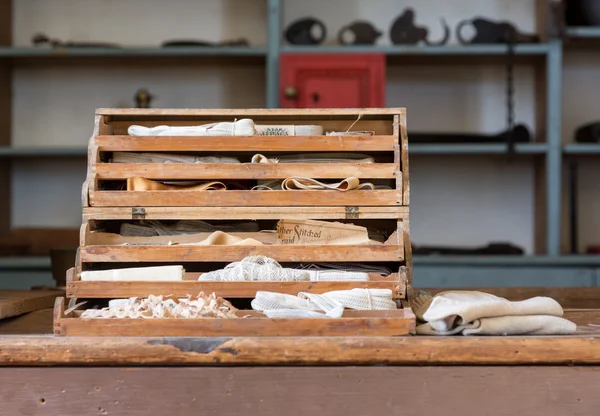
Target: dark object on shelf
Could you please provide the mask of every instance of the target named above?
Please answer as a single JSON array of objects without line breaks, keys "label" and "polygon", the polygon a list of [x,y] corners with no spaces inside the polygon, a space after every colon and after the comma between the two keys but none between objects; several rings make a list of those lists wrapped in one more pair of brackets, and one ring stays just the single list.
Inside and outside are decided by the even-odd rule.
[{"label": "dark object on shelf", "polygon": [[150,108],[150,105],[151,101],[154,97],[155,96],[151,95],[147,89],[142,88],[137,91],[134,97],[136,104],[136,108]]},{"label": "dark object on shelf", "polygon": [[[528,43],[539,42],[539,37],[534,34],[524,34],[519,32],[513,24],[504,21],[496,22],[482,18],[475,18],[461,21],[456,28],[456,34],[457,38],[461,44],[491,44],[514,43]],[[463,26],[471,25],[475,28],[476,34],[472,39],[468,40],[464,39],[461,33]]]},{"label": "dark object on shelf", "polygon": [[226,47],[239,46],[243,47],[250,46],[249,40],[242,38],[238,39],[228,40],[220,42],[211,42],[199,40],[187,40],[183,39],[179,40],[171,40],[163,42],[161,46],[164,47]]},{"label": "dark object on shelf", "polygon": [[509,243],[499,243],[491,243],[484,247],[472,248],[449,247],[431,246],[413,246],[413,254],[422,255],[524,255],[524,249]]},{"label": "dark object on shelf", "polygon": [[44,34],[38,33],[32,38],[32,42],[34,46],[38,46],[47,44],[53,47],[58,48],[120,48],[121,46],[114,44],[110,43],[92,42],[62,42],[56,39],[51,39]]},{"label": "dark object on shelf", "polygon": [[578,176],[578,161],[571,161],[569,164],[569,203],[570,239],[570,244],[571,254],[578,254],[578,202],[577,198]]},{"label": "dark object on shelf", "polygon": [[12,257],[30,255],[29,249],[29,245],[11,242],[0,241],[0,257]]},{"label": "dark object on shelf", "polygon": [[600,2],[597,0],[565,0],[565,19],[567,26],[600,26]]},{"label": "dark object on shelf", "polygon": [[444,29],[444,38],[437,43],[428,41],[428,28],[415,26],[414,21],[414,11],[408,7],[394,22],[390,30],[390,37],[393,44],[405,44],[414,45],[421,41],[428,45],[444,45],[448,42],[450,35],[450,29],[444,19],[441,19],[442,25]]},{"label": "dark object on shelf", "polygon": [[600,246],[598,245],[590,245],[592,246],[588,246],[586,252],[587,254],[591,254],[600,255]]},{"label": "dark object on shelf", "polygon": [[[338,40],[341,45],[370,45],[375,44],[377,40],[383,33],[379,31],[370,23],[365,21],[356,21],[346,26],[342,27],[338,33]],[[352,40],[347,40],[346,37],[351,37]]]},{"label": "dark object on shelf", "polygon": [[600,143],[600,122],[594,122],[592,123],[584,124],[576,129],[575,136],[575,141],[581,143]]},{"label": "dark object on shelf", "polygon": [[51,261],[52,275],[57,287],[61,287],[66,286],[66,273],[68,269],[75,267],[77,247],[71,248],[58,248],[50,250],[50,257]]},{"label": "dark object on shelf", "polygon": [[531,135],[529,130],[525,125],[519,124],[514,127],[512,131],[506,130],[494,135],[464,133],[415,133],[409,132],[410,139],[412,143],[439,143],[443,144],[486,143],[502,143],[507,142],[512,133],[512,140],[516,143],[523,143],[531,141]]},{"label": "dark object on shelf", "polygon": [[[325,25],[320,20],[313,18],[304,18],[291,23],[285,31],[285,38],[290,44],[301,45],[317,45],[324,41],[327,33]],[[321,36],[317,37],[313,32],[314,27],[318,27],[321,32]]]}]

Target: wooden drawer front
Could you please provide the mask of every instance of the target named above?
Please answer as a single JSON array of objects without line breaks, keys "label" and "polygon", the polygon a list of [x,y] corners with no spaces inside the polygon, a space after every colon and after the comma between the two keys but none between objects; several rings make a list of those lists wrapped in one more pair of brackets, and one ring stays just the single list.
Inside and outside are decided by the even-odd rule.
[{"label": "wooden drawer front", "polygon": [[185,336],[207,337],[232,336],[393,336],[415,334],[415,317],[410,308],[394,310],[346,311],[343,317],[336,319],[293,318],[289,319],[270,319],[255,311],[239,310],[238,315],[248,317],[237,319],[221,319],[217,318],[203,319],[80,319],[80,311],[75,311],[66,316],[64,306],[64,298],[57,298],[54,311],[54,334],[58,336]]},{"label": "wooden drawer front", "polygon": [[80,281],[75,269],[70,270],[67,276],[67,298],[104,298],[111,299],[115,298],[144,297],[161,294],[185,297],[189,294],[196,294],[201,292],[212,293],[225,298],[253,298],[257,291],[270,291],[295,295],[301,292],[322,293],[337,290],[344,290],[352,288],[391,289],[395,298],[404,299],[406,295],[406,278],[405,269],[401,267],[401,272],[385,276],[370,274],[370,281],[364,282],[247,282],[216,282],[198,281],[199,273],[186,273],[185,280],[181,282],[120,282]]},{"label": "wooden drawer front", "polygon": [[328,164],[324,163],[280,164],[252,164],[248,163],[236,164],[142,164],[100,163],[93,166],[93,170],[98,180],[111,180],[126,179],[132,177],[142,177],[155,180],[186,180],[203,179],[208,180],[249,179],[284,179],[289,177],[332,178],[344,178],[353,176],[359,178],[373,178],[392,179],[398,176],[398,166],[393,163],[384,163],[362,164],[344,163]]},{"label": "wooden drawer front", "polygon": [[121,135],[109,136],[96,136],[95,144],[100,151],[175,152],[229,152],[233,151],[268,152],[282,152],[286,151],[297,152],[311,151],[332,152],[393,151],[395,145],[399,144],[398,138],[392,135],[372,136],[226,136],[222,137],[216,136],[173,136],[145,137]]},{"label": "wooden drawer front", "polygon": [[190,262],[232,262],[239,261],[248,256],[264,255],[275,259],[280,262],[396,262],[404,260],[404,251],[402,245],[380,245],[346,246],[320,245],[308,246],[293,245],[263,246],[204,246],[176,245],[174,246],[83,246],[80,250],[81,261],[85,263],[92,262],[108,262],[112,263],[127,262],[171,262],[175,263]]},{"label": "wooden drawer front", "polygon": [[378,190],[366,191],[362,190],[343,192],[329,190],[309,191],[242,191],[232,190],[230,191],[207,191],[203,192],[189,191],[92,191],[89,196],[91,206],[102,207],[192,207],[196,206],[211,207],[286,206],[349,206],[356,207],[379,206],[402,206],[402,192],[397,190]]},{"label": "wooden drawer front", "polygon": [[409,208],[405,206],[373,207],[342,206],[336,207],[283,207],[263,206],[249,207],[244,207],[83,207],[83,221],[98,220],[220,220],[243,219],[251,220],[278,219],[314,219],[329,220],[352,219],[408,219]]}]

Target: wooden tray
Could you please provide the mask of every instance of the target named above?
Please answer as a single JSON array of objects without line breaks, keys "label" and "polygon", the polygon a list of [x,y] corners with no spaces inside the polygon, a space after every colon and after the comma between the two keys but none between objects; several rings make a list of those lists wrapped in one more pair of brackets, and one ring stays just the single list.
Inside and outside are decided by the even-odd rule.
[{"label": "wooden tray", "polygon": [[371,280],[366,282],[210,282],[196,281],[201,273],[186,273],[185,280],[178,282],[118,282],[108,281],[104,282],[88,281],[81,281],[75,269],[71,268],[67,273],[67,298],[115,298],[146,297],[150,295],[170,295],[179,296],[196,295],[201,292],[212,293],[224,298],[254,298],[257,291],[270,291],[295,295],[300,292],[317,293],[323,293],[336,290],[345,290],[353,288],[390,289],[396,299],[404,299],[406,295],[406,268],[401,268],[400,272],[385,276],[370,274]]},{"label": "wooden tray", "polygon": [[288,319],[270,319],[255,311],[239,311],[241,316],[251,315],[251,317],[236,319],[218,319],[214,318],[200,319],[81,319],[76,311],[72,312],[73,317],[66,317],[64,313],[64,298],[57,298],[54,311],[54,334],[58,336],[185,336],[203,337],[226,336],[396,336],[414,334],[416,322],[414,314],[410,308],[384,311],[346,311],[343,317],[338,319],[302,319],[298,318]]},{"label": "wooden tray", "polygon": [[[396,273],[386,278],[378,277],[367,282],[199,282],[194,279],[178,282],[80,282],[75,274],[68,283],[67,297],[106,298],[167,294],[186,295],[201,291],[212,292],[224,297],[253,297],[259,289],[293,294],[303,291],[318,293],[362,287],[391,289],[397,298],[406,299],[412,288],[412,266],[408,207],[410,198],[406,112],[403,108],[385,109],[97,109],[93,135],[89,142],[87,177],[82,189],[83,220],[76,266],[77,271],[159,264],[181,264],[189,270],[202,271],[220,267],[250,255],[266,255],[282,263],[361,262],[384,263]],[[116,231],[122,222],[190,220],[222,221],[257,220],[270,224],[281,219],[299,219],[361,221],[360,225],[379,224],[384,231],[397,231],[397,240],[384,245],[308,246],[267,245],[261,246],[197,246],[189,243],[167,246],[162,242],[139,245],[128,242],[90,240],[90,233]],[[247,189],[262,180],[280,180],[293,176],[307,176],[327,182],[354,176],[363,182],[372,181],[389,185],[392,189],[360,190],[343,192],[331,190],[305,190],[299,191],[230,189],[222,191],[127,191],[124,185],[129,177],[140,177],[160,181],[195,180],[234,181]],[[314,136],[169,136],[145,137],[128,135],[128,128],[133,124],[151,127],[159,125],[191,126],[250,117],[261,125],[322,125],[325,132],[366,131],[374,135]],[[111,163],[114,152],[154,152],[237,157],[241,163],[176,164],[154,163]],[[372,155],[377,162],[249,164],[252,155],[259,153],[270,158],[292,153],[339,152]]]}]

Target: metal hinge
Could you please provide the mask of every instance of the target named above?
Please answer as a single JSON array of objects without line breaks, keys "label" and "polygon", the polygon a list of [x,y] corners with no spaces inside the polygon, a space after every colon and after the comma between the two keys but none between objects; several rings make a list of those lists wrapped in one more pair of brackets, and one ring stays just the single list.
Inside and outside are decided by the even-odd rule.
[{"label": "metal hinge", "polygon": [[145,208],[141,207],[133,207],[132,210],[132,219],[137,219],[141,220],[145,219],[146,213]]},{"label": "metal hinge", "polygon": [[349,206],[345,207],[345,218],[348,219],[358,219],[359,217],[359,207],[355,206]]}]

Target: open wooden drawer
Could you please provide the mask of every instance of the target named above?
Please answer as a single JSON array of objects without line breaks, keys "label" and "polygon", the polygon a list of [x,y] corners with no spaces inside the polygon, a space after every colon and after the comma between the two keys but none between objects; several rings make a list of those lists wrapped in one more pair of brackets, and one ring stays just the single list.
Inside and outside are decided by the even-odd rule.
[{"label": "open wooden drawer", "polygon": [[195,295],[201,292],[208,293],[214,293],[218,296],[226,298],[251,298],[255,296],[257,291],[268,291],[295,295],[300,292],[321,293],[337,290],[345,290],[355,288],[390,289],[395,298],[404,299],[406,295],[407,272],[405,267],[400,267],[399,271],[386,276],[375,274],[369,274],[370,281],[360,282],[313,282],[309,281],[295,282],[221,282],[197,281],[201,273],[187,272],[183,281],[171,282],[125,282],[103,281],[81,281],[74,267],[67,272],[67,288],[66,297],[71,298],[109,298],[146,297],[150,295],[169,295],[180,296]]},{"label": "open wooden drawer", "polygon": [[119,319],[81,319],[81,311],[75,310],[65,316],[65,298],[57,298],[54,311],[54,334],[58,336],[140,336],[151,337],[174,336],[188,337],[267,336],[397,336],[414,334],[416,322],[411,308],[393,310],[353,311],[347,310],[341,318],[324,319],[306,318],[271,319],[266,317],[260,312],[242,310],[238,312],[239,319],[206,318],[200,319],[131,319],[127,318]]},{"label": "open wooden drawer", "polygon": [[[135,110],[99,109],[97,113],[94,135],[90,141],[87,178],[83,191],[84,207],[177,207],[328,206],[407,206],[409,197],[408,180],[408,151],[406,138],[404,109],[366,109],[317,111],[309,110]],[[374,135],[302,136],[130,136],[127,130],[132,125],[151,127],[159,125],[184,126],[198,125],[250,117],[256,124],[297,125],[320,125],[327,131],[368,131]],[[344,192],[320,190],[316,191],[248,190],[260,181],[285,179],[291,177],[308,177],[330,183],[349,177],[357,177],[362,182],[379,181],[390,189],[358,190]],[[131,191],[124,187],[126,179],[140,177],[155,181],[204,181],[241,182],[246,191],[234,186],[225,191],[173,191],[163,190]],[[202,156],[218,154],[239,159],[238,163],[111,163],[112,154],[121,152],[136,153],[167,153]],[[367,154],[374,157],[376,163],[321,163],[314,161],[307,163],[254,164],[249,161],[254,154],[260,153],[268,158],[297,153],[312,154],[317,153]]]}]

